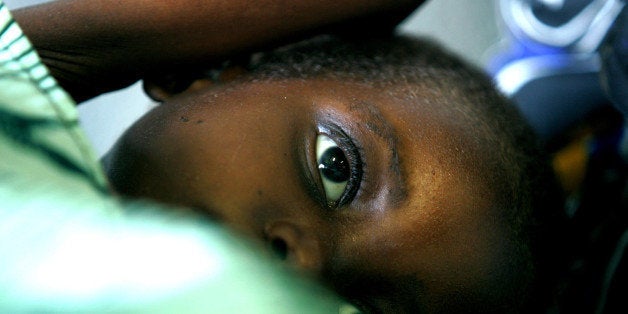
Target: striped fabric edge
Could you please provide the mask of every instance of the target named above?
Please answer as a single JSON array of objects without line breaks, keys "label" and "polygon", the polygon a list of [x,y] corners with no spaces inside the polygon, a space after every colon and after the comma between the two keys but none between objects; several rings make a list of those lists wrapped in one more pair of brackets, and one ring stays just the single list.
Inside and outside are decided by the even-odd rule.
[{"label": "striped fabric edge", "polygon": [[[96,154],[78,123],[78,112],[76,108],[76,104],[68,94],[62,89],[41,60],[30,42],[12,17],[4,2],[0,0],[0,58],[0,65],[3,65],[4,73],[0,73],[0,77],[8,75],[29,81],[45,99],[45,103],[32,111],[48,112],[54,119],[60,123],[71,139],[79,156],[70,159],[74,163],[81,163],[75,167],[82,169],[89,179],[99,190],[106,191],[108,187],[106,178]],[[63,152],[56,151],[54,153],[63,155]]]}]

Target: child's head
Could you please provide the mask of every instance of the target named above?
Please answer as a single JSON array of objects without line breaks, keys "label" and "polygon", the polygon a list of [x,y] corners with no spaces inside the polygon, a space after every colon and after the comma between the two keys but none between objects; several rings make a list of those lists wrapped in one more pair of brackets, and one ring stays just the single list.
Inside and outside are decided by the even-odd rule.
[{"label": "child's head", "polygon": [[192,207],[242,232],[266,242],[288,261],[326,281],[344,296],[367,309],[395,312],[406,310],[485,312],[492,308],[499,312],[518,308],[526,299],[536,271],[528,232],[533,211],[539,204],[539,190],[544,191],[543,163],[539,161],[534,140],[524,122],[483,75],[428,43],[404,38],[350,41],[323,37],[252,58],[248,72],[240,78],[172,96],[140,120],[124,136],[110,155],[109,172],[113,186],[121,193]]}]

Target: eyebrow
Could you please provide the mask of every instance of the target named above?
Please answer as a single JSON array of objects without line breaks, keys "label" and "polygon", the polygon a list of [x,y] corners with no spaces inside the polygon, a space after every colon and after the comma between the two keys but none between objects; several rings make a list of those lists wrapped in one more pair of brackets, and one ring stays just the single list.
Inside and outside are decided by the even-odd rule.
[{"label": "eyebrow", "polygon": [[365,124],[367,130],[384,140],[389,155],[389,159],[388,167],[392,174],[393,178],[393,188],[388,193],[390,205],[394,208],[399,207],[407,198],[407,187],[404,173],[401,168],[397,149],[398,141],[395,130],[389,122],[384,117],[379,109],[371,103],[364,101],[358,101],[350,105],[349,110],[358,112],[366,117]]}]

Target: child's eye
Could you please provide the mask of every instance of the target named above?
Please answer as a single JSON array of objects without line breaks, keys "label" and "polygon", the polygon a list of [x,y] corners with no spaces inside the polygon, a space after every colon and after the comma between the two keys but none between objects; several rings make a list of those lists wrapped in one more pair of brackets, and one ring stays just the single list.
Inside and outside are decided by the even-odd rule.
[{"label": "child's eye", "polygon": [[343,151],[332,139],[325,135],[321,134],[317,136],[316,147],[316,157],[317,165],[326,199],[329,204],[336,204],[341,198],[351,178],[351,166]]}]

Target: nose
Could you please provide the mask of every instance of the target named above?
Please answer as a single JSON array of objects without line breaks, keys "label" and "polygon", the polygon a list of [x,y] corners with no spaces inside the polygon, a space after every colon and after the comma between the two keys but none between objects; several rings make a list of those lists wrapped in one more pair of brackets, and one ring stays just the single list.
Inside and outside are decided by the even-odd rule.
[{"label": "nose", "polygon": [[288,221],[277,221],[268,224],[265,229],[265,238],[268,245],[275,255],[292,267],[309,275],[318,276],[322,270],[323,260],[323,251],[322,242],[313,227],[300,224]]}]

